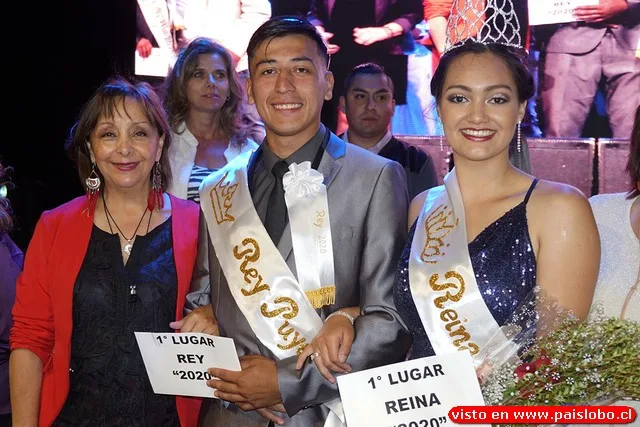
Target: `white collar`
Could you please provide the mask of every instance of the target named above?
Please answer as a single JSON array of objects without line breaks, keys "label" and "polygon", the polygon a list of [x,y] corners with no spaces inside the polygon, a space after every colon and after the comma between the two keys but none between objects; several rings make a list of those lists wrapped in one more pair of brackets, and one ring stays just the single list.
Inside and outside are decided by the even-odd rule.
[{"label": "white collar", "polygon": [[[392,137],[392,133],[388,129],[386,133],[379,142],[373,146],[365,149],[375,154],[379,154],[379,153],[390,141]],[[343,135],[342,137],[343,141],[347,142],[348,143],[349,142],[348,137],[348,130],[346,130]]]}]

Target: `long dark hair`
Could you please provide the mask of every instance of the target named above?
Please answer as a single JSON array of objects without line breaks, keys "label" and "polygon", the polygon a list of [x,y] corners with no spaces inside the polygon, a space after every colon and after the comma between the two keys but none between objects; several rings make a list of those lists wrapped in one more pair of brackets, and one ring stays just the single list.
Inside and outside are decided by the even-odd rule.
[{"label": "long dark hair", "polygon": [[[491,53],[504,62],[510,71],[516,85],[518,99],[520,103],[525,102],[535,94],[535,86],[533,78],[525,62],[526,51],[495,43],[483,44],[470,39],[462,43],[457,47],[445,53],[440,60],[430,84],[431,91],[438,105],[440,104],[446,75],[451,65],[456,59],[465,54],[476,54]],[[520,153],[516,148],[517,139],[515,133],[509,146],[509,155],[511,163],[516,167],[527,173],[531,173],[531,165],[528,147],[525,136],[522,135]]]},{"label": "long dark hair", "polygon": [[171,128],[176,134],[181,123],[185,121],[189,111],[189,103],[186,92],[186,86],[198,67],[198,56],[202,54],[217,54],[223,59],[229,83],[229,99],[225,101],[220,111],[220,125],[225,135],[229,137],[231,143],[241,146],[245,144],[248,138],[249,130],[248,126],[244,124],[242,120],[244,113],[245,91],[234,68],[232,59],[228,51],[221,45],[208,38],[200,37],[190,42],[188,46],[180,53],[176,62],[166,79],[166,95],[164,101],[164,105],[169,117]]},{"label": "long dark hair", "polygon": [[459,57],[465,54],[470,53],[477,54],[490,53],[502,60],[507,66],[512,74],[518,93],[518,98],[521,103],[527,100],[533,96],[535,92],[535,86],[533,78],[524,61],[524,51],[519,50],[505,45],[493,43],[487,44],[483,44],[470,39],[455,48],[445,53],[441,58],[431,81],[430,86],[432,94],[436,98],[436,102],[440,104],[444,83],[448,70],[453,62]]}]

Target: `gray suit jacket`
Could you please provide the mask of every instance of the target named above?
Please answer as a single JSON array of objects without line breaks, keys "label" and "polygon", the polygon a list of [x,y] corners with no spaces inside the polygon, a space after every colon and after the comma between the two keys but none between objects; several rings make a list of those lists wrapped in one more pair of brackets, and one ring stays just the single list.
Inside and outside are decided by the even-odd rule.
[{"label": "gray suit jacket", "polygon": [[[551,36],[545,48],[545,52],[556,53],[583,54],[592,51],[598,45],[608,29],[606,25],[600,24],[590,24],[583,22],[573,22],[575,23],[562,24],[558,26]],[[621,50],[635,50],[640,36],[640,0],[628,0],[629,9],[613,19],[612,23],[618,24],[618,27],[610,30],[614,36]]]},{"label": "gray suit jacket", "polygon": [[[318,169],[324,176],[327,187],[334,255],[336,289],[336,304],[317,310],[322,319],[340,307],[361,306],[362,314],[355,323],[356,337],[347,361],[356,371],[402,361],[410,345],[411,339],[394,307],[392,292],[396,265],[406,239],[408,200],[405,172],[399,164],[352,145],[332,134]],[[230,292],[228,284],[219,264],[209,238],[205,220],[201,217],[198,258],[193,277],[192,291],[189,297],[190,305],[207,304],[207,292],[219,323],[221,335],[233,338],[239,355],[260,354],[277,361],[279,388],[289,417],[284,425],[305,427],[322,424],[327,412],[321,404],[339,396],[336,385],[332,385],[321,376],[313,363],[309,362],[300,372],[295,369],[296,357],[279,360],[257,339]],[[203,407],[201,422],[210,426],[212,421],[220,425],[266,426],[268,422],[254,412],[245,413],[234,405],[224,408],[220,401],[208,400]],[[296,275],[290,230],[288,224],[277,247],[292,271]],[[250,162],[256,159],[255,152]]]}]

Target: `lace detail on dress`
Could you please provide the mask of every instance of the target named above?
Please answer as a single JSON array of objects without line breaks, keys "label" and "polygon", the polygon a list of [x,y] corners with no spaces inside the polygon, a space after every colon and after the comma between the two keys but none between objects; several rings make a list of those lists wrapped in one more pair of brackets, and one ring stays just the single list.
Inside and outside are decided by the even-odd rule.
[{"label": "lace detail on dress", "polygon": [[[152,390],[133,331],[170,332],[169,323],[174,320],[177,294],[177,278],[173,253],[170,218],[145,236],[137,236],[127,265],[123,263],[118,236],[105,232],[94,226],[86,255],[75,284],[73,300],[73,330],[71,344],[70,387],[66,402],[54,425],[59,426],[179,426],[174,396],[156,395]],[[136,284],[136,295],[130,295],[128,287]]]}]

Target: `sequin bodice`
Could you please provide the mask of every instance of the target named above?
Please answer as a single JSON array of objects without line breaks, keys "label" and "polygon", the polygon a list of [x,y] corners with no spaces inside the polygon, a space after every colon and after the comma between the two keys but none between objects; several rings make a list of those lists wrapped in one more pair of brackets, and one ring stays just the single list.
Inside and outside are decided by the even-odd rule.
[{"label": "sequin bodice", "polygon": [[[485,303],[498,324],[503,325],[509,318],[515,309],[534,288],[536,281],[536,262],[528,230],[525,200],[482,231],[468,246],[470,256],[477,283]],[[415,231],[415,221],[410,230],[407,243],[399,260],[394,287],[394,301],[399,312],[413,337],[413,346],[408,358],[412,359],[435,355],[425,331],[413,300],[409,283],[408,267],[411,244]]]}]

